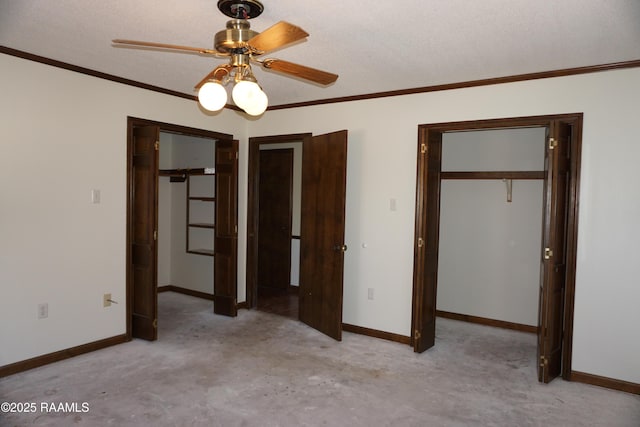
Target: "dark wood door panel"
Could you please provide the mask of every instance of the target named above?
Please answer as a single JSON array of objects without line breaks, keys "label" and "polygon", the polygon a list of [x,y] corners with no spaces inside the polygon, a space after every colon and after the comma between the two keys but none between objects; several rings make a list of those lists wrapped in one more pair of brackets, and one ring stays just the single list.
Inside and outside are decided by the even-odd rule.
[{"label": "dark wood door panel", "polygon": [[347,130],[319,136],[305,141],[303,148],[303,159],[301,241],[300,289],[300,320],[337,340],[341,340],[344,257],[344,240],[346,184]]},{"label": "dark wood door panel", "polygon": [[545,206],[543,220],[543,248],[540,292],[542,297],[539,308],[539,322],[538,353],[539,369],[538,376],[540,381],[547,383],[562,373],[564,300],[566,281],[567,232],[568,209],[567,205],[570,188],[570,167],[571,125],[554,120],[550,126],[546,149],[545,160],[547,176],[545,180],[544,194]]},{"label": "dark wood door panel", "polygon": [[235,196],[233,192],[235,185],[235,179],[232,173],[222,171],[216,173],[216,209],[217,215],[215,224],[221,235],[229,235],[233,234],[235,223],[234,215],[235,211],[233,204],[235,201]]},{"label": "dark wood door panel", "polygon": [[237,201],[238,187],[237,183],[238,173],[238,141],[226,140],[218,140],[216,144],[216,183],[215,236],[214,249],[215,253],[214,262],[214,313],[230,316],[237,316]]},{"label": "dark wood door panel", "polygon": [[261,150],[259,168],[259,200],[258,249],[258,286],[282,289],[289,289],[291,273],[291,243],[293,176],[293,167],[294,153],[293,149],[278,149],[274,150]]},{"label": "dark wood door panel", "polygon": [[149,340],[157,340],[157,250],[155,237],[157,228],[157,192],[158,158],[157,143],[159,136],[159,128],[155,126],[134,126],[131,131],[132,168],[130,182],[130,192],[132,196],[131,228],[130,269],[133,283],[132,310],[132,336]]},{"label": "dark wood door panel", "polygon": [[[418,286],[414,285],[414,296],[417,300],[417,306],[414,310],[414,351],[422,352],[435,345],[436,300],[438,261],[440,198],[440,181],[442,150],[442,132],[424,130],[419,145],[420,154],[426,157],[417,173],[422,177],[424,185],[424,194],[418,194],[423,207],[422,216],[417,227],[417,251],[416,262],[421,264],[415,266],[422,272],[413,280],[419,280]],[[425,144],[424,149],[421,144]]]}]

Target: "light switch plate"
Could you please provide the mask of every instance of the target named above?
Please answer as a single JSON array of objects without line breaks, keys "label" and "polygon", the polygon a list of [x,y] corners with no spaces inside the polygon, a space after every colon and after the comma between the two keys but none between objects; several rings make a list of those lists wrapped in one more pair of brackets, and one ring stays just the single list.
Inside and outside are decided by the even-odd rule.
[{"label": "light switch plate", "polygon": [[91,202],[94,204],[99,204],[100,202],[100,190],[98,189],[92,189],[91,192]]}]

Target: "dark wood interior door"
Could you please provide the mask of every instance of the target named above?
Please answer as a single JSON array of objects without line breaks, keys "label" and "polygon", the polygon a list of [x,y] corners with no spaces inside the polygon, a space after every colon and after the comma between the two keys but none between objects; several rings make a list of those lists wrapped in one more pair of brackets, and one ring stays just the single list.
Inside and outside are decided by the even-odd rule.
[{"label": "dark wood interior door", "polygon": [[279,289],[288,289],[291,283],[291,250],[293,169],[294,151],[291,147],[287,149],[261,150],[259,164],[259,214],[258,237],[258,286]]},{"label": "dark wood interior door", "polygon": [[215,219],[214,264],[214,313],[230,316],[237,316],[237,233],[238,209],[237,205],[238,191],[237,179],[238,175],[238,140],[217,140],[216,145],[216,196]]},{"label": "dark wood interior door", "polygon": [[538,347],[538,373],[539,381],[547,383],[561,374],[562,356],[564,294],[566,279],[567,205],[570,180],[570,163],[571,125],[555,121],[550,125],[545,154],[545,167],[546,175],[544,187],[543,242],[541,264]]},{"label": "dark wood interior door", "polygon": [[132,160],[130,181],[131,207],[131,242],[130,255],[132,282],[131,331],[132,337],[153,340],[157,340],[157,247],[156,243],[157,235],[157,202],[158,154],[159,126],[132,126],[130,138],[132,154]]},{"label": "dark wood interior door", "polygon": [[416,206],[422,207],[422,211],[416,218],[416,247],[414,259],[414,282],[413,344],[415,352],[422,352],[434,346],[435,342],[437,278],[438,268],[438,258],[440,211],[440,178],[442,154],[442,132],[421,129],[421,140],[418,148],[420,156],[424,156],[418,165],[418,182],[423,184],[418,185]]},{"label": "dark wood interior door", "polygon": [[344,253],[346,249],[344,242],[347,142],[347,130],[309,138],[303,142],[303,160],[301,226],[301,260],[300,271],[299,316],[301,321],[337,340],[341,340],[343,287]]}]

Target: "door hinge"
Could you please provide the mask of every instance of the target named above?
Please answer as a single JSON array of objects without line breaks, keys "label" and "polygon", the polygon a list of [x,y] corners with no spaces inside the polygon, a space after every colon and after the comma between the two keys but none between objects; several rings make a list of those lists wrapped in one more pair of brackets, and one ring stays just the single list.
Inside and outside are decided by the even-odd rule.
[{"label": "door hinge", "polygon": [[417,241],[417,244],[418,248],[422,248],[424,245],[424,241],[420,236]]},{"label": "door hinge", "polygon": [[553,149],[557,147],[558,143],[558,142],[555,138],[551,137],[549,139],[549,149],[553,150]]},{"label": "door hinge", "polygon": [[549,259],[553,256],[553,252],[550,248],[546,247],[545,249],[544,247],[544,259],[548,260]]},{"label": "door hinge", "polygon": [[421,338],[421,332],[417,329],[415,329],[414,332],[414,339],[417,340]]},{"label": "door hinge", "polygon": [[424,143],[422,143],[420,149],[421,154],[426,154],[427,152],[427,145]]},{"label": "door hinge", "polygon": [[153,240],[156,241],[157,241],[157,238],[158,234],[157,230],[154,230],[153,235]]},{"label": "door hinge", "polygon": [[540,367],[545,368],[548,364],[548,359],[544,356],[540,356]]},{"label": "door hinge", "polygon": [[155,141],[154,146],[155,150],[158,151],[159,149],[159,141]]},{"label": "door hinge", "polygon": [[237,234],[238,232],[238,227],[236,224],[234,227],[234,233]]},{"label": "door hinge", "polygon": [[235,159],[237,160],[239,158],[239,154],[237,150],[235,153]]}]

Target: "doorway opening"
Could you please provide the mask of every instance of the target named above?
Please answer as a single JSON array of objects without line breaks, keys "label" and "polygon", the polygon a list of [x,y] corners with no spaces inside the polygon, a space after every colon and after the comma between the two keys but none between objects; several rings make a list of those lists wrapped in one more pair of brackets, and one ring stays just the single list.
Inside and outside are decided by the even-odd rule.
[{"label": "doorway opening", "polygon": [[[416,352],[421,352],[435,345],[435,324],[437,312],[436,301],[439,273],[440,233],[447,233],[447,238],[456,233],[441,222],[442,194],[444,180],[505,180],[505,198],[510,198],[514,180],[542,180],[542,246],[528,263],[539,263],[539,290],[532,294],[530,289],[527,303],[531,306],[537,304],[537,323],[531,329],[538,334],[538,379],[547,383],[560,374],[569,380],[571,369],[571,346],[573,323],[573,303],[577,241],[577,215],[579,184],[582,114],[558,115],[424,125],[419,126],[416,214],[416,242],[414,258],[414,283],[412,329],[412,344]],[[544,136],[541,142],[544,146],[544,170],[442,170],[443,158],[443,137],[448,133],[505,129],[530,129],[543,130]],[[467,158],[482,158],[483,152],[466,149]],[[477,261],[461,259],[459,269]],[[455,296],[448,295],[449,304],[457,304]],[[443,280],[450,271],[442,270]],[[528,320],[521,323],[533,323],[529,312]],[[476,212],[466,212],[473,219]],[[508,300],[502,304],[510,305]]]},{"label": "doorway opening", "polygon": [[[237,141],[232,140],[232,135],[171,124],[129,117],[128,121],[127,154],[127,234],[126,269],[127,291],[127,338],[157,339],[158,319],[158,290],[159,268],[158,262],[159,232],[159,188],[179,182],[186,182],[182,197],[182,203],[186,208],[183,213],[184,240],[177,250],[200,260],[206,258],[206,263],[198,268],[199,273],[206,276],[204,282],[211,282],[211,294],[207,293],[210,284],[205,283],[202,289],[190,289],[183,285],[167,284],[170,289],[213,300],[213,313],[234,316],[237,311]],[[190,156],[208,153],[204,164],[160,170],[160,158],[159,154],[162,136],[166,139],[174,135],[183,141],[190,140],[198,147],[190,151]],[[167,251],[172,251],[165,245],[173,246],[166,232],[164,237],[163,262]],[[206,146],[215,142],[215,149],[201,147],[202,140],[207,140]],[[160,273],[164,281],[168,275],[164,264]],[[163,204],[172,198],[163,197]],[[197,233],[201,228],[205,233]],[[162,183],[158,180],[163,174]]]},{"label": "doorway opening", "polygon": [[538,256],[541,244],[541,237],[546,127],[527,127],[526,128],[494,129],[444,133],[442,147],[438,273],[437,316],[486,324],[535,333],[537,329],[538,301],[540,270]]},{"label": "doorway opening", "polygon": [[295,319],[299,316],[300,227],[302,154],[302,141],[274,144],[261,144],[259,149],[258,206],[257,296],[256,309]]},{"label": "doorway opening", "polygon": [[160,131],[159,143],[158,212],[158,235],[157,239],[158,253],[158,292],[173,291],[195,296],[213,301],[214,291],[214,267],[215,187],[215,139]]},{"label": "doorway opening", "polygon": [[279,298],[280,310],[337,340],[341,340],[344,257],[347,248],[344,242],[346,186],[347,130],[316,136],[309,133],[249,138],[247,228],[247,307],[262,308]]}]

